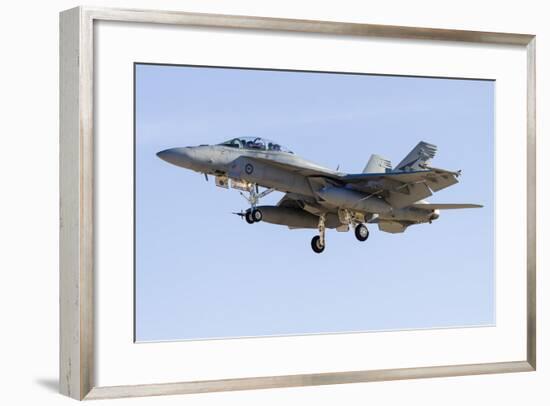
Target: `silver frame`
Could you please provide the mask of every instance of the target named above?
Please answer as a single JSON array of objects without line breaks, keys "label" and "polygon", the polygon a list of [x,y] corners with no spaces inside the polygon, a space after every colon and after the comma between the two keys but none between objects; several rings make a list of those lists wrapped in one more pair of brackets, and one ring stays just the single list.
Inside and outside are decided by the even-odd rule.
[{"label": "silver frame", "polygon": [[[532,371],[536,369],[536,208],[535,81],[535,35],[486,32],[319,21],[161,11],[78,7],[61,12],[60,17],[60,371],[59,382],[60,392],[75,399],[94,399],[288,387],[481,374]],[[493,44],[507,44],[523,46],[527,49],[527,268],[527,349],[524,360],[493,363],[293,375],[123,386],[97,387],[94,383],[94,288],[93,284],[94,252],[93,214],[94,210],[93,102],[94,22],[99,20],[245,29],[253,29],[375,37],[453,41]]]}]

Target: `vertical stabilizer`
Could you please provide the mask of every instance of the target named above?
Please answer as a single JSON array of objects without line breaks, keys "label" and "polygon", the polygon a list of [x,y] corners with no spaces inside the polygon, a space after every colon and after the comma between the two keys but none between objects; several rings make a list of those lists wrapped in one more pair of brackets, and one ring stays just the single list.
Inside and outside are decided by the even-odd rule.
[{"label": "vertical stabilizer", "polygon": [[363,171],[363,173],[382,173],[391,172],[392,168],[391,161],[388,160],[378,155],[372,154],[368,162]]},{"label": "vertical stabilizer", "polygon": [[434,158],[438,148],[435,145],[422,141],[417,144],[417,146],[396,166],[395,171],[410,171],[423,170],[428,165],[430,160]]}]

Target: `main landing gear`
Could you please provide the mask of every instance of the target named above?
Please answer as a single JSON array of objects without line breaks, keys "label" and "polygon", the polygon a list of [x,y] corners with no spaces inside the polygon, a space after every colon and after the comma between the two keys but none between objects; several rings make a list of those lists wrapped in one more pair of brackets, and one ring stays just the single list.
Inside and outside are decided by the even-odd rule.
[{"label": "main landing gear", "polygon": [[[325,230],[326,214],[319,215],[319,221],[318,225],[319,235],[314,236],[311,241],[311,245],[312,249],[315,253],[322,253],[324,250],[326,245],[325,238]],[[355,237],[360,241],[366,241],[369,236],[369,232],[367,227],[364,223],[360,223],[350,222],[356,224],[354,229]]]},{"label": "main landing gear", "polygon": [[313,239],[312,237],[311,246],[314,252],[317,253],[321,253],[324,251],[325,247],[326,246],[319,241],[321,240],[320,236],[314,236]]},{"label": "main landing gear", "polygon": [[367,228],[364,224],[360,223],[355,227],[355,235],[358,241],[365,241],[367,240],[369,236],[369,232]]},{"label": "main landing gear", "polygon": [[313,237],[311,241],[311,247],[315,253],[322,253],[325,248],[325,228],[326,214],[321,214],[319,217],[319,221],[318,225],[319,235]]}]

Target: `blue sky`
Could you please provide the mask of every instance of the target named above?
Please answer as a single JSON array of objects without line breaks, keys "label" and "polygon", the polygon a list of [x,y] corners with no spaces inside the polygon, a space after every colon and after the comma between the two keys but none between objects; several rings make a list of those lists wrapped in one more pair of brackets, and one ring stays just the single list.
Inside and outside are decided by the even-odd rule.
[{"label": "blue sky", "polygon": [[[194,339],[485,325],[494,323],[494,155],[494,82],[486,81],[152,65],[137,64],[136,69],[136,265],[136,341]],[[230,213],[248,208],[245,200],[234,190],[216,188],[212,179],[207,183],[202,175],[167,164],[154,154],[170,147],[218,143],[237,136],[258,136],[276,140],[298,154],[317,163],[351,173],[361,172],[371,153],[377,153],[397,164],[421,139],[439,146],[433,166],[464,171],[458,184],[432,195],[430,202],[484,204],[482,209],[444,211],[432,225],[411,226],[404,234],[386,234],[371,224],[369,241],[361,243],[351,233],[327,232],[327,248],[321,255],[313,253],[309,243],[316,230],[289,230],[285,227],[263,223],[250,225]],[[260,203],[275,204],[283,194],[273,193]]]}]

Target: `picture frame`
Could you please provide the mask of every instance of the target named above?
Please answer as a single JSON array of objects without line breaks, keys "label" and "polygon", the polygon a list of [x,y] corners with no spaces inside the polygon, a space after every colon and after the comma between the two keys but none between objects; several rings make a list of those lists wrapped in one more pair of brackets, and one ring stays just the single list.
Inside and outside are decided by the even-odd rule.
[{"label": "picture frame", "polygon": [[[504,33],[319,21],[161,11],[78,7],[62,12],[60,16],[60,378],[60,392],[75,399],[93,399],[287,387],[481,374],[532,371],[536,369],[536,170],[535,35]],[[461,42],[476,44],[514,45],[526,49],[527,75],[525,79],[527,92],[526,127],[526,175],[526,280],[527,294],[526,351],[524,359],[475,364],[424,366],[409,368],[362,370],[222,379],[110,386],[97,386],[95,382],[95,345],[94,302],[97,298],[94,280],[95,253],[94,214],[96,180],[94,174],[96,162],[94,139],[94,25],[102,20],[129,23],[166,24],[178,26],[211,27],[223,29],[256,30],[293,33],[311,33],[342,37],[363,37]]]}]

